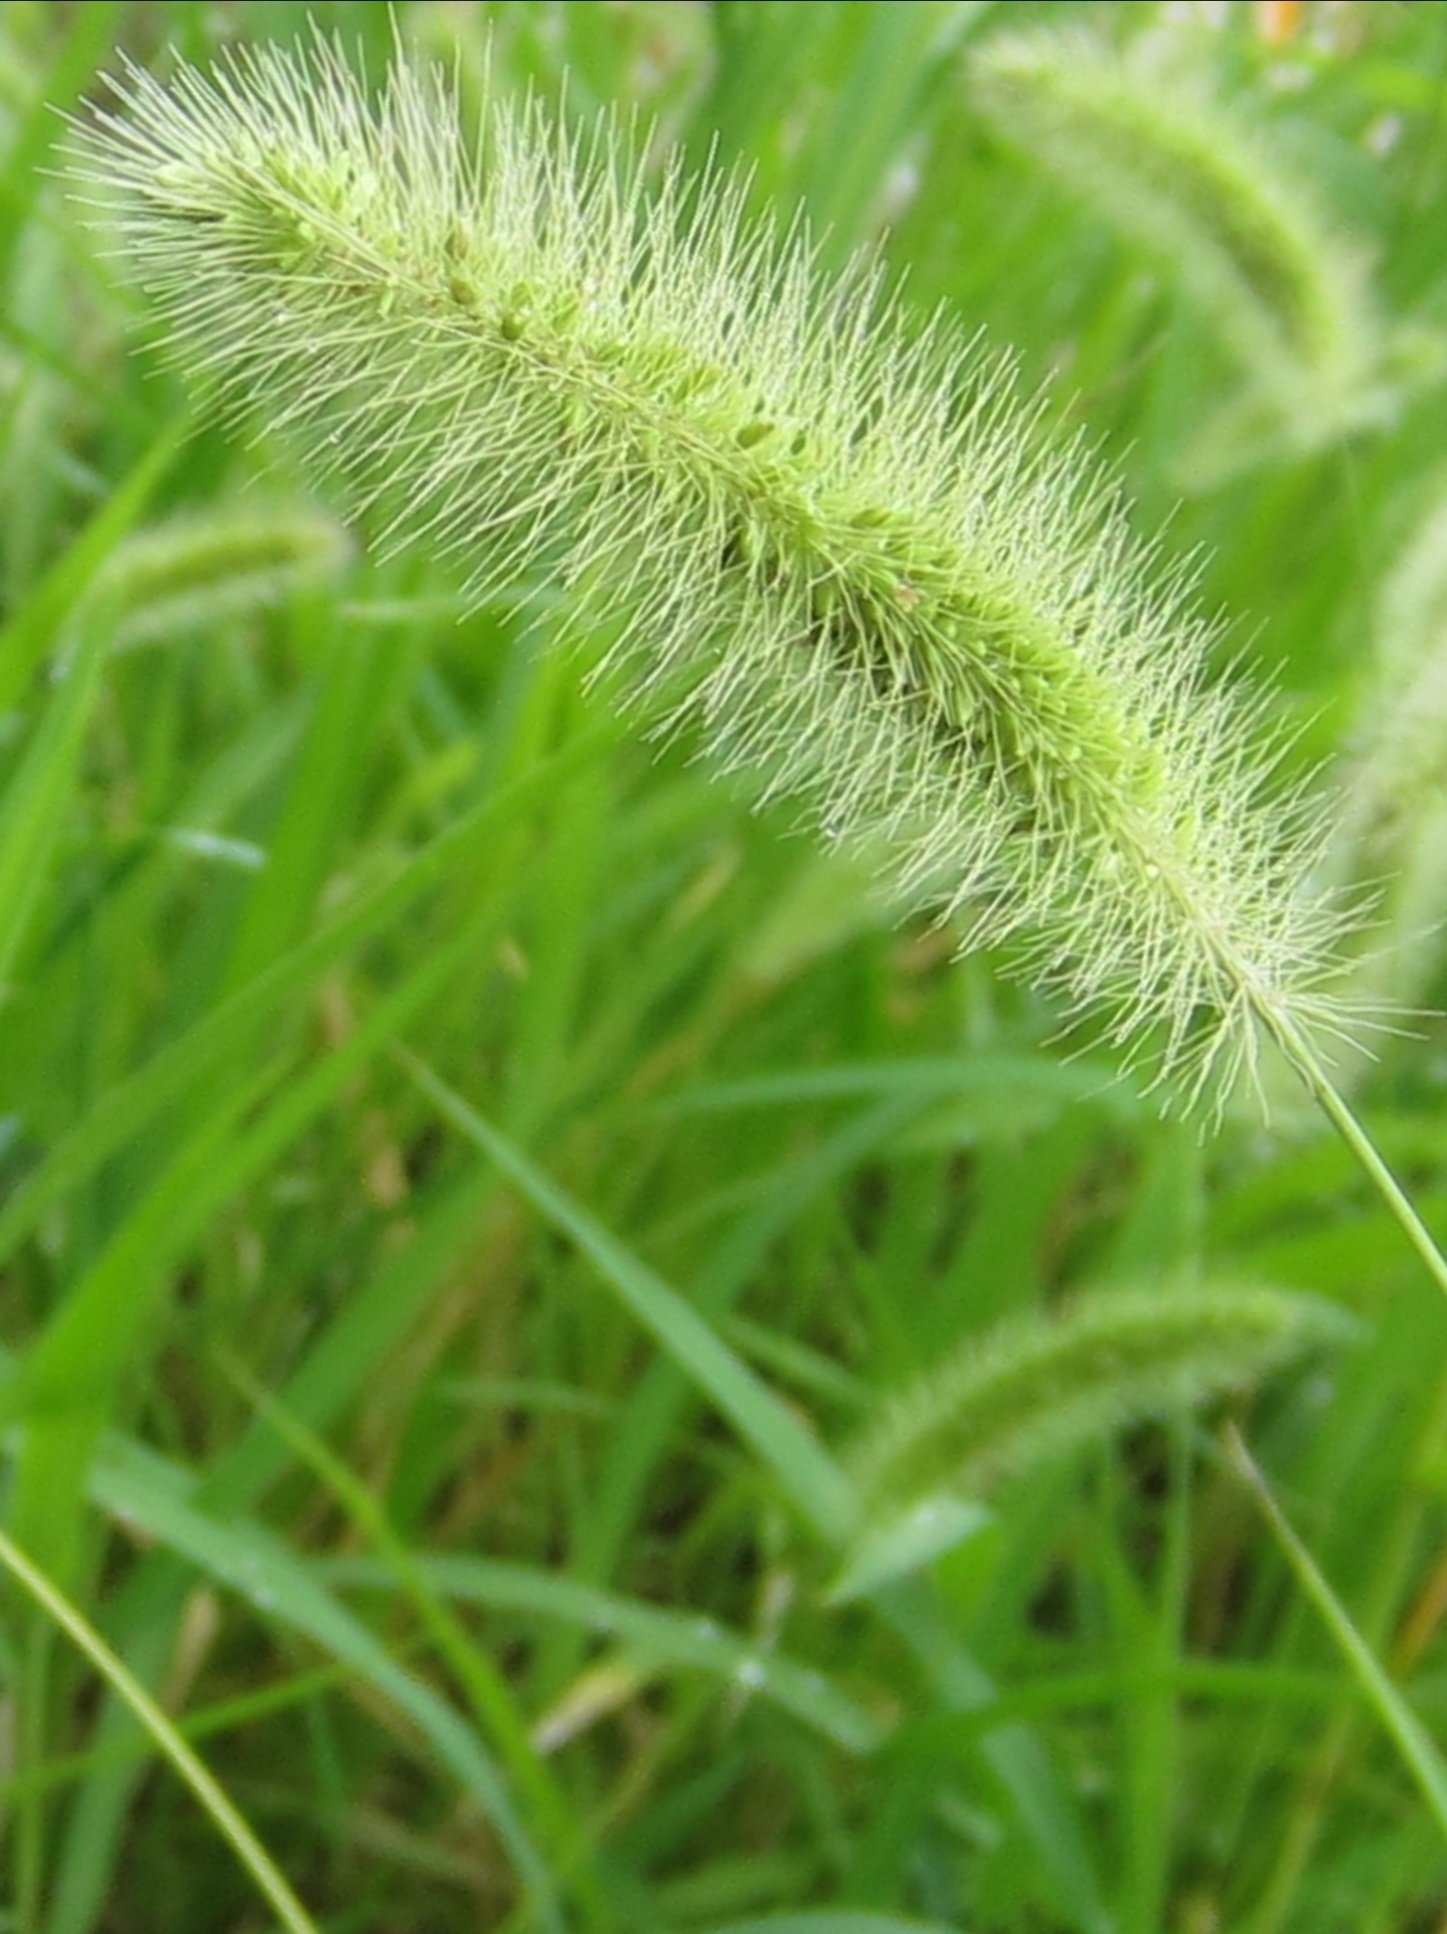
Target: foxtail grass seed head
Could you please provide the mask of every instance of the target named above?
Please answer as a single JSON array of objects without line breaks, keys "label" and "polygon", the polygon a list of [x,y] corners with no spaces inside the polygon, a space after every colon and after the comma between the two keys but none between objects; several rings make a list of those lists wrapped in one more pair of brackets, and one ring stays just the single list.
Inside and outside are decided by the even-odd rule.
[{"label": "foxtail grass seed head", "polygon": [[[1349,984],[1359,1005],[1371,999],[1408,1011],[1430,995],[1441,972],[1447,916],[1447,491],[1439,481],[1435,496],[1380,584],[1372,632],[1372,648],[1341,770],[1341,812],[1319,871],[1339,891],[1375,900],[1374,930],[1351,963]],[[1357,1071],[1350,1055],[1338,1068],[1338,1080]]]},{"label": "foxtail grass seed head", "polygon": [[1361,1334],[1354,1320],[1334,1304],[1262,1285],[1217,1284],[1163,1296],[1159,1287],[1094,1290],[1059,1313],[1010,1318],[984,1334],[972,1333],[943,1362],[888,1401],[851,1456],[865,1523],[886,1521],[942,1493],[983,1499],[1002,1481],[1112,1431],[1204,1401],[1252,1382],[1311,1350],[1344,1343]]},{"label": "foxtail grass seed head", "polygon": [[1263,128],[1204,87],[1199,72],[1183,71],[1177,46],[1141,33],[1126,52],[1077,28],[999,34],[983,45],[972,63],[973,97],[1004,140],[1021,149],[1102,218],[1156,257],[1210,318],[1243,375],[1243,388],[1199,437],[1185,467],[1202,483],[1260,460],[1318,450],[1354,430],[1393,421],[1407,389],[1440,369],[1440,347],[1415,330],[1390,337],[1373,303],[1365,247],[1333,219],[1310,183],[1290,169]]},{"label": "foxtail grass seed head", "polygon": [[746,218],[739,181],[668,167],[650,182],[615,119],[577,138],[531,103],[490,102],[474,148],[438,75],[397,64],[374,105],[332,47],[297,55],[268,48],[229,54],[209,77],[183,67],[166,86],[134,66],[76,142],[80,170],[117,225],[124,255],[165,316],[173,358],[237,422],[283,433],[381,538],[462,555],[477,600],[542,571],[566,585],[584,622],[606,619],[627,689],[669,720],[691,720],[719,766],[758,775],[762,793],[794,796],[823,834],[880,859],[899,902],[957,920],[966,945],[1011,943],[1022,969],[1074,1007],[1107,1011],[1113,1035],[1195,1087],[1251,1058],[1258,1029],[1296,1031],[1333,1013],[1313,997],[1336,916],[1298,891],[1311,840],[1305,814],[1270,790],[1275,755],[1258,745],[1252,706],[1204,675],[1213,634],[1185,584],[1131,534],[1116,491],[1075,447],[1049,446],[1003,368],[941,320],[913,323],[882,293],[877,267],[824,280],[803,237]]},{"label": "foxtail grass seed head", "polygon": [[113,605],[114,643],[118,648],[148,643],[188,630],[211,630],[228,619],[247,616],[281,601],[296,589],[337,574],[348,559],[349,543],[343,527],[301,502],[242,509],[231,508],[178,518],[131,534],[119,542],[99,577],[94,591]]}]

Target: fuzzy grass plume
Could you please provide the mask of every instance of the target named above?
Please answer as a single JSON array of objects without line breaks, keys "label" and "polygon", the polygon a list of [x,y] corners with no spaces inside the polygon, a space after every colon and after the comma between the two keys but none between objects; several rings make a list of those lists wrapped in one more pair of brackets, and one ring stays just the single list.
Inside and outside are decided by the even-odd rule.
[{"label": "fuzzy grass plume", "polygon": [[1348,1340],[1356,1333],[1352,1319],[1331,1303],[1266,1287],[1227,1285],[1173,1294],[1136,1289],[1097,1291],[1058,1315],[1009,1320],[985,1336],[971,1335],[953,1357],[890,1401],[851,1459],[868,1520],[897,1513],[943,1491],[981,1498],[1007,1478],[1104,1434],[1244,1386],[1310,1349]]},{"label": "fuzzy grass plume", "polygon": [[912,324],[881,293],[878,268],[823,279],[802,236],[747,220],[737,181],[668,168],[652,183],[614,120],[577,139],[532,103],[490,102],[475,149],[438,75],[397,64],[374,104],[328,43],[305,54],[241,50],[207,76],[183,67],[166,86],[134,66],[76,142],[81,170],[118,225],[124,255],[165,316],[174,360],[237,422],[283,433],[379,539],[461,554],[478,600],[541,572],[568,585],[581,620],[606,625],[626,689],[668,720],[695,720],[716,762],[802,801],[817,829],[878,858],[900,903],[957,919],[966,945],[1011,943],[1022,969],[1076,1008],[1108,1011],[1115,1037],[1196,1086],[1252,1057],[1260,1028],[1292,1042],[1334,1011],[1313,995],[1337,916],[1297,891],[1310,841],[1292,804],[1267,797],[1273,757],[1256,747],[1251,706],[1203,676],[1213,628],[1129,530],[1114,489],[1075,448],[1047,447],[1003,369],[940,322]]},{"label": "fuzzy grass plume", "polygon": [[[1378,903],[1370,946],[1352,962],[1349,984],[1355,999],[1385,1001],[1410,1010],[1431,994],[1442,964],[1444,923],[1447,919],[1447,492],[1439,482],[1434,498],[1382,581],[1376,602],[1371,654],[1343,767],[1341,814],[1321,869],[1323,878],[1347,891],[1373,892]],[[1341,1071],[1348,1076],[1361,1071],[1349,1055]]]},{"label": "fuzzy grass plume", "polygon": [[1344,234],[1308,183],[1286,166],[1264,131],[1207,90],[1199,76],[1165,65],[1147,34],[1126,54],[1085,32],[1037,30],[994,37],[973,61],[974,98],[1004,139],[1023,150],[1098,215],[1153,254],[1207,312],[1245,379],[1243,390],[1203,432],[1187,468],[1204,483],[1263,458],[1318,450],[1353,430],[1393,420],[1401,401],[1402,378],[1427,375],[1439,357],[1425,336],[1390,340],[1372,302],[1364,247]]},{"label": "fuzzy grass plume", "polygon": [[300,586],[337,573],[349,550],[345,533],[334,521],[299,502],[243,510],[231,507],[201,515],[180,517],[129,535],[117,545],[94,590],[114,608],[115,646],[147,644],[188,629],[214,628],[220,622],[267,608]]},{"label": "fuzzy grass plume", "polygon": [[1106,1435],[1210,1401],[1257,1382],[1304,1354],[1354,1341],[1360,1332],[1351,1317],[1327,1301],[1265,1287],[1226,1283],[1174,1293],[1129,1287],[1093,1291],[1060,1312],[1009,1318],[982,1334],[972,1333],[934,1369],[884,1400],[877,1419],[857,1442],[848,1458],[857,1489],[859,1519],[832,1595],[842,1599],[935,1555],[981,1528],[988,1516],[981,1503],[1003,1484]]}]

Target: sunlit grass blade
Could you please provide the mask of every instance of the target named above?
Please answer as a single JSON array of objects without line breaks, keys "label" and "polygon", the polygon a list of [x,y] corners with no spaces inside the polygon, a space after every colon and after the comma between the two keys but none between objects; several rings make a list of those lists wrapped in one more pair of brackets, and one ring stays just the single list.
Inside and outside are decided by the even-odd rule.
[{"label": "sunlit grass blade", "polygon": [[227,1842],[289,1934],[318,1934],[318,1929],[242,1815],[163,1710],[107,1646],[95,1630],[7,1535],[0,1531],[0,1560],[65,1636],[81,1651],[106,1681],[136,1714],[155,1744],[212,1819],[220,1836]]}]

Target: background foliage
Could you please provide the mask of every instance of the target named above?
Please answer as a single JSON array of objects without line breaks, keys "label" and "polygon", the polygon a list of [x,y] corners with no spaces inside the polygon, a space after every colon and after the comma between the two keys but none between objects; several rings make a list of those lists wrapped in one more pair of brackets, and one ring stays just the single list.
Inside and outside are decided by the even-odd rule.
[{"label": "background foliage", "polygon": [[[1142,1392],[1118,1364],[1090,1371],[1079,1299],[1311,1293],[1320,1347],[1238,1389],[1227,1408],[1352,1621],[1431,1733],[1446,1723],[1447,1314],[1338,1146],[1270,1073],[1272,1123],[1244,1104],[1209,1139],[1158,1114],[1037,1002],[927,923],[895,926],[863,880],[613,716],[567,651],[542,651],[511,600],[468,611],[444,568],[367,555],[267,449],[240,451],[188,412],[140,311],[52,170],[57,123],[121,47],[145,62],[308,32],[302,6],[90,3],[0,13],[0,971],[0,1379],[9,1527],[201,1748],[321,1927],[837,1930],[1422,1930],[1447,1925],[1447,1854],[1430,1812],[1229,1461],[1199,1377]],[[636,103],[667,142],[748,165],[759,205],[807,206],[830,262],[877,237],[912,301],[1012,346],[1062,434],[1080,428],[1124,470],[1140,519],[1237,620],[1222,649],[1265,664],[1299,760],[1344,794],[1337,876],[1378,886],[1384,923],[1351,970],[1366,991],[1440,1004],[1447,597],[1447,6],[732,3],[397,6],[397,32],[477,95],[490,25],[494,84],[535,87],[571,115]],[[261,1926],[248,1878],[112,1694],[17,1596],[4,1626],[6,1925],[53,1934]],[[1023,1367],[988,1518],[973,1494],[918,1485],[846,1550],[849,1487],[872,1485],[869,1426],[923,1373],[1001,1361]],[[1272,237],[1231,213],[1280,176],[1313,204],[1304,270],[1346,274],[1357,356],[1331,395],[1278,381],[1241,350],[1280,277],[1231,278]],[[1122,121],[1040,132],[1028,100],[984,79],[1001,35],[1063,25],[1165,78]],[[1447,1058],[1433,1015],[1344,1066],[1371,1129],[1442,1227]],[[1234,142],[1207,188],[1181,162],[1170,130],[1202,92]],[[381,71],[394,29],[375,4],[310,8]],[[1092,143],[1129,155],[1126,192],[1070,161]],[[566,639],[562,593],[536,585],[531,608]]]}]

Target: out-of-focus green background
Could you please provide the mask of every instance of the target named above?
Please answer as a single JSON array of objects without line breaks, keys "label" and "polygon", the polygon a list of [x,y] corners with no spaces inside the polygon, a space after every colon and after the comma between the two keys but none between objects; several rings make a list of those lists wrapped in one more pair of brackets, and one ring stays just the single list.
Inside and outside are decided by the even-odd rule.
[{"label": "out-of-focus green background", "polygon": [[[1268,1066],[1269,1123],[1245,1096],[1214,1132],[1171,1120],[1016,980],[925,921],[900,926],[860,876],[609,710],[547,636],[567,629],[559,590],[468,609],[456,565],[368,556],[275,450],[225,438],[167,374],[144,306],[65,187],[56,139],[121,51],[148,65],[329,29],[378,75],[394,42],[451,65],[464,98],[529,86],[583,124],[599,105],[638,106],[657,146],[746,168],[759,209],[808,210],[827,266],[875,242],[913,305],[1011,348],[1055,435],[1082,434],[1125,478],[1138,528],[1226,614],[1218,670],[1240,661],[1342,823],[1324,869],[1379,910],[1342,972],[1355,992],[1422,1010],[1340,1074],[1429,1220],[1447,1227],[1443,929],[1447,892],[1447,6],[1431,4],[872,4],[34,4],[0,12],[0,1363],[6,1524],[201,1750],[321,1928],[347,1934],[531,1928],[683,1934],[1216,1934],[1424,1934],[1447,1926],[1443,1828],[1220,1445],[1227,1416],[1428,1740],[1447,1729],[1447,1312],[1339,1146]],[[889,1396],[1006,1325],[1120,1290],[1222,1296],[1242,1282],[1321,1296],[1354,1319],[1351,1344],[1310,1352],[1221,1401],[1140,1412],[1106,1369],[1096,1419],[1050,1448],[1051,1387],[1024,1386],[1039,1440],[949,1541],[909,1519],[838,1594],[850,1449]],[[12,1591],[0,1637],[0,1928],[29,1934],[211,1934],[269,1924],[231,1848],[71,1645]],[[1085,34],[1044,70],[1021,33]]]}]

